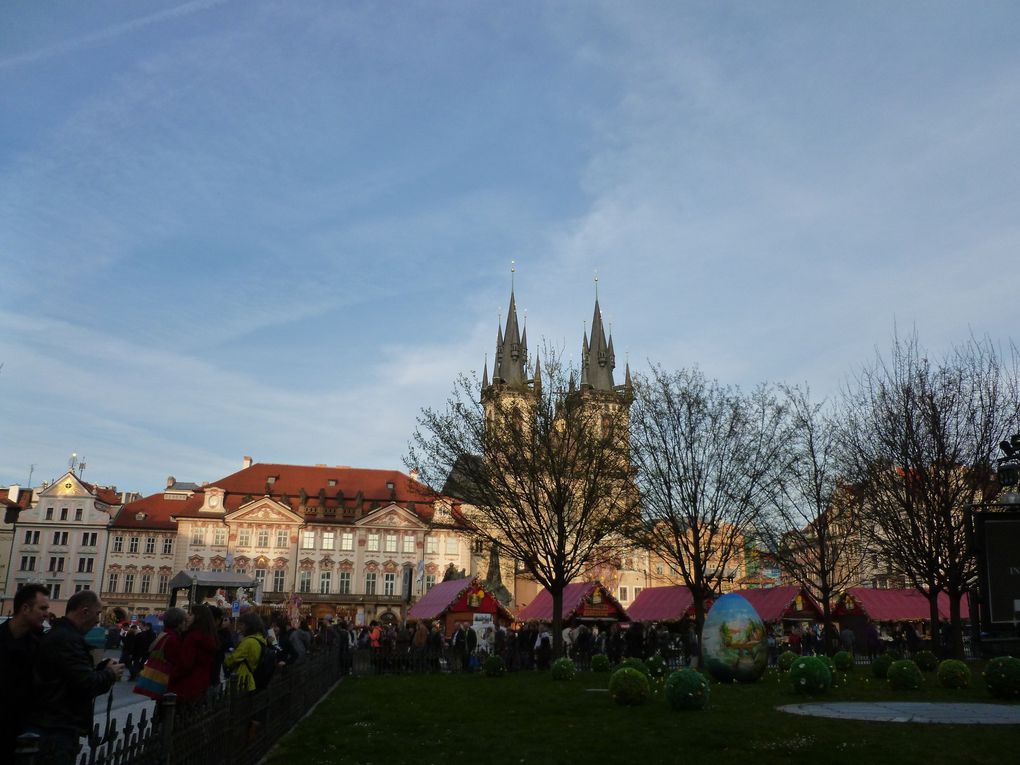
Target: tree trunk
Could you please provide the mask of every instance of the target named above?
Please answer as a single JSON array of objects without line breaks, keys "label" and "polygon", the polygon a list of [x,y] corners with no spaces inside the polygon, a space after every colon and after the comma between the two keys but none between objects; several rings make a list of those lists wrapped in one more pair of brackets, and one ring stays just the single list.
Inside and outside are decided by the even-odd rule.
[{"label": "tree trunk", "polygon": [[930,611],[930,628],[929,632],[932,643],[931,647],[934,652],[938,651],[939,641],[939,631],[940,627],[938,605],[938,592],[933,586],[929,585],[929,596],[928,596]]},{"label": "tree trunk", "polygon": [[699,668],[703,666],[702,657],[703,635],[703,628],[706,614],[705,601],[706,599],[702,591],[698,588],[692,588],[693,594],[693,602],[695,610],[695,628],[698,642],[696,654]]},{"label": "tree trunk", "polygon": [[964,660],[964,654],[961,608],[962,593],[951,591],[948,593],[950,608],[951,650],[952,657],[957,659]]},{"label": "tree trunk", "polygon": [[822,635],[825,643],[823,649],[826,656],[830,656],[834,653],[832,649],[833,643],[833,629],[831,621],[831,609],[828,597],[823,597],[821,605],[822,606],[823,626]]},{"label": "tree trunk", "polygon": [[563,624],[562,612],[563,610],[563,592],[564,588],[561,584],[552,589],[551,593],[553,601],[552,630],[552,643],[553,659],[559,658],[562,654],[563,646],[562,630]]}]

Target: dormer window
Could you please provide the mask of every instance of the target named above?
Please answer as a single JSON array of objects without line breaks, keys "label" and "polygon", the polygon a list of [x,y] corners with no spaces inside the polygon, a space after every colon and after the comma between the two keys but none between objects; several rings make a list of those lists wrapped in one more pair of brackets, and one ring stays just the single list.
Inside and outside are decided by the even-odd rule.
[{"label": "dormer window", "polygon": [[392,492],[395,488],[395,483],[391,481],[387,481],[386,484],[386,488]]},{"label": "dormer window", "polygon": [[147,514],[144,512],[137,512],[135,515],[135,519],[139,521],[143,521],[147,518]]},{"label": "dormer window", "polygon": [[268,484],[275,484],[277,478],[278,477],[270,475],[272,476],[268,476],[267,481]]},{"label": "dormer window", "polygon": [[334,487],[338,484],[337,483],[336,479],[328,479],[328,486],[333,487]]}]

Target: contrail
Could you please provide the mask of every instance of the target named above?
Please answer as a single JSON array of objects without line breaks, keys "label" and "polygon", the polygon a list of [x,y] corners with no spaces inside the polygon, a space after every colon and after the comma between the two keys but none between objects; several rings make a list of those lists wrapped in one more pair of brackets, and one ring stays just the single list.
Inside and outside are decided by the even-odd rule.
[{"label": "contrail", "polygon": [[184,16],[224,4],[231,0],[192,0],[181,5],[129,21],[114,25],[106,29],[78,38],[0,60],[0,69],[6,69],[61,55],[99,44],[142,28],[170,19]]}]

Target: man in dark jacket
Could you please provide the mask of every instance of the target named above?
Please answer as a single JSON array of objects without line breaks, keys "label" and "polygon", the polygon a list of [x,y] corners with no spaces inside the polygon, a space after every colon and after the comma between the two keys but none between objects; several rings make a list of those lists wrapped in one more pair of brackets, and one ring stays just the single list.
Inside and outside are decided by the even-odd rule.
[{"label": "man in dark jacket", "polygon": [[0,696],[0,762],[13,762],[16,738],[26,730],[26,716],[31,703],[32,668],[42,634],[43,624],[49,614],[48,588],[39,584],[28,584],[19,589],[14,597],[12,618],[0,625],[0,676],[4,683],[4,691]]},{"label": "man in dark jacket", "polygon": [[124,668],[119,662],[111,662],[96,670],[84,635],[99,622],[102,605],[94,590],[81,590],[69,599],[64,617],[57,620],[41,642],[34,667],[35,703],[29,718],[29,731],[39,735],[39,754],[36,759],[37,765],[72,765],[80,747],[80,738],[88,733],[93,723],[93,702],[95,697],[109,690],[120,677]]}]

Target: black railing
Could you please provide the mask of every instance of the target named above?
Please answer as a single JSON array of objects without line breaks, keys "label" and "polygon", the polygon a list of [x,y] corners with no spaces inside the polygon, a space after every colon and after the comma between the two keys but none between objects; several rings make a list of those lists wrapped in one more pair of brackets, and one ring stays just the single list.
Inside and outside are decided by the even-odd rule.
[{"label": "black railing", "polygon": [[[130,714],[119,731],[112,721],[104,731],[97,723],[89,736],[89,748],[78,757],[78,765],[253,765],[321,699],[339,679],[342,664],[336,650],[324,650],[309,654],[301,663],[279,669],[265,689],[257,692],[239,691],[231,681],[212,691],[199,702],[179,703],[174,694],[167,694],[158,705],[156,713],[150,717],[144,709],[135,722]],[[16,765],[34,765],[40,757],[40,739],[32,733],[18,738]]]}]

